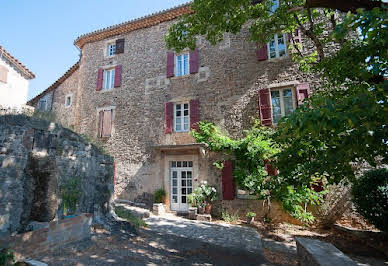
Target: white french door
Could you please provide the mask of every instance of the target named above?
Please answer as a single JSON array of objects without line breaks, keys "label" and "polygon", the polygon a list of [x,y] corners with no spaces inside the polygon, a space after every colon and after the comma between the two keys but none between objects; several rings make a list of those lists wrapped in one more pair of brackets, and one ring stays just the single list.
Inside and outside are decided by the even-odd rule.
[{"label": "white french door", "polygon": [[193,175],[192,168],[193,164],[192,161],[172,161],[171,164],[170,174],[171,180],[171,192],[170,194],[171,210],[176,211],[188,211],[188,207],[187,195],[192,194],[192,179]]}]

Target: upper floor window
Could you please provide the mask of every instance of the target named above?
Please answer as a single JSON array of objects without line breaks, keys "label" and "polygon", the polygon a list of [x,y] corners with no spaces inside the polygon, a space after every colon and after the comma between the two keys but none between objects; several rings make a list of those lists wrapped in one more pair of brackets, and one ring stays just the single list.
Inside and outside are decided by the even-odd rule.
[{"label": "upper floor window", "polygon": [[65,107],[70,107],[72,103],[72,96],[70,95],[66,95],[65,102]]},{"label": "upper floor window", "polygon": [[271,41],[267,44],[268,48],[268,58],[272,59],[273,58],[279,58],[284,57],[287,55],[286,40],[286,35],[284,34],[275,34]]},{"label": "upper floor window", "polygon": [[181,76],[188,75],[190,70],[189,63],[189,53],[183,53],[185,54],[176,55],[175,58],[175,76]]},{"label": "upper floor window", "polygon": [[187,103],[183,103],[185,104],[175,104],[174,107],[174,128],[175,132],[184,132],[189,131],[190,126],[189,117],[189,104]]},{"label": "upper floor window", "polygon": [[107,90],[108,89],[113,89],[114,87],[114,86],[115,68],[110,69],[104,70],[103,75],[103,89]]},{"label": "upper floor window", "polygon": [[111,137],[112,133],[113,122],[114,114],[114,109],[112,108],[104,108],[98,112],[98,134],[97,132],[98,137],[102,138],[103,137]]},{"label": "upper floor window", "polygon": [[47,100],[42,98],[42,99],[39,100],[38,105],[38,109],[44,111],[46,111],[47,107]]},{"label": "upper floor window", "polygon": [[271,94],[272,114],[272,120],[275,125],[282,117],[283,117],[293,112],[295,108],[295,103],[293,95],[293,89],[291,88],[282,88],[280,89],[275,89],[271,90]]},{"label": "upper floor window", "polygon": [[116,51],[116,44],[108,44],[107,51],[107,56],[111,56],[115,55]]}]

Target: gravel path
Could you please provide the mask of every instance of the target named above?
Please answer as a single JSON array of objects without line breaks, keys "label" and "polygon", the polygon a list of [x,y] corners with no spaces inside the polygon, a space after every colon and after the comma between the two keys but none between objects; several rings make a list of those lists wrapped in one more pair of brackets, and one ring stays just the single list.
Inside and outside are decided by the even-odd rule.
[{"label": "gravel path", "polygon": [[152,231],[164,234],[171,234],[177,236],[201,241],[207,243],[217,245],[222,247],[231,248],[238,250],[244,250],[260,254],[262,249],[262,242],[257,230],[253,228],[236,225],[215,223],[190,220],[169,214],[166,214],[162,216],[151,216],[145,220],[149,227]]}]

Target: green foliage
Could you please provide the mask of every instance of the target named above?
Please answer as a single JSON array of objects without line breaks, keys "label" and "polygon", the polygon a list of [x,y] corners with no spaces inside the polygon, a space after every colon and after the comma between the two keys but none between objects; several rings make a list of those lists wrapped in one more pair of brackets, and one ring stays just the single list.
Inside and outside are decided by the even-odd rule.
[{"label": "green foliage", "polygon": [[163,199],[166,197],[166,193],[164,189],[160,188],[161,189],[157,189],[154,193],[153,196],[155,204],[156,203],[163,203]]},{"label": "green foliage", "polygon": [[62,185],[61,188],[62,198],[64,213],[66,215],[72,214],[76,211],[77,205],[79,202],[82,195],[81,180],[82,179],[78,178],[74,177],[75,178],[70,178],[66,180],[65,181]]},{"label": "green foliage", "polygon": [[189,202],[193,207],[198,206],[202,206],[202,207],[206,204],[204,203],[209,203],[217,199],[217,192],[215,188],[208,185],[206,180],[198,187],[197,188],[196,187],[192,193],[188,195],[188,200]]},{"label": "green foliage", "polygon": [[86,134],[80,134],[80,136],[88,142],[92,144],[92,145],[96,147],[97,150],[103,154],[108,155],[109,155],[108,151],[105,148],[101,143],[95,140],[95,139],[90,136]]},{"label": "green foliage", "polygon": [[388,232],[388,169],[378,169],[369,171],[362,176],[353,183],[352,190],[355,205],[358,212],[365,218],[379,229]]},{"label": "green foliage", "polygon": [[238,221],[239,219],[239,215],[237,213],[231,214],[226,210],[224,208],[221,212],[221,217],[225,222],[230,223],[234,223]]},{"label": "green foliage", "polygon": [[255,217],[256,217],[256,213],[254,212],[247,212],[246,215],[246,217],[250,218]]},{"label": "green foliage", "polygon": [[138,229],[141,227],[148,227],[147,223],[133,214],[123,206],[118,206],[114,208],[116,214],[121,218],[126,220],[127,221],[137,229]]},{"label": "green foliage", "polygon": [[12,265],[12,264],[14,261],[14,256],[13,252],[7,249],[3,249],[1,250],[0,251],[0,266]]},{"label": "green foliage", "polygon": [[276,158],[282,151],[282,146],[273,139],[275,132],[274,130],[260,125],[259,121],[255,121],[251,129],[245,132],[245,137],[238,139],[232,139],[222,134],[218,128],[213,124],[202,120],[199,124],[200,131],[191,131],[197,142],[205,142],[211,151],[224,152],[226,155],[234,158],[234,169],[233,171],[234,181],[243,189],[254,192],[258,199],[263,199],[269,202],[271,197],[282,202],[284,209],[288,211],[291,215],[305,223],[312,223],[314,219],[313,215],[307,210],[306,205],[321,204],[325,191],[318,193],[311,189],[311,185],[317,181],[316,177],[310,175],[301,180],[297,174],[291,177],[280,174],[276,176],[268,176],[265,166],[267,162],[276,163]]},{"label": "green foliage", "polygon": [[51,122],[56,122],[56,114],[53,112],[49,112],[43,111],[36,109],[35,110],[33,114],[33,117],[44,120]]}]

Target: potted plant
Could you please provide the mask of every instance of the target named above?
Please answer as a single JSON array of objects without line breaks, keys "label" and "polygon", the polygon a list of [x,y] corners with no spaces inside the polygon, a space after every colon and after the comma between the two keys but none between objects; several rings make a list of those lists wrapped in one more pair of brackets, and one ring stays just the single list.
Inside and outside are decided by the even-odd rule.
[{"label": "potted plant", "polygon": [[189,219],[196,219],[197,211],[197,204],[198,206],[197,199],[197,195],[194,193],[192,193],[187,196],[187,197],[189,204],[190,202],[191,207],[189,207]]},{"label": "potted plant", "polygon": [[192,207],[197,207],[199,215],[204,213],[204,199],[201,188],[199,187],[195,189],[194,190],[192,193],[188,195],[188,200]]},{"label": "potted plant", "polygon": [[248,224],[252,224],[256,215],[256,213],[254,212],[247,212],[246,214],[247,222]]},{"label": "potted plant", "polygon": [[166,200],[166,193],[164,189],[160,188],[161,189],[157,189],[154,193],[153,197],[154,199],[154,203],[161,203],[165,204]]},{"label": "potted plant", "polygon": [[205,207],[205,213],[210,215],[212,206],[211,203],[212,202],[217,199],[217,192],[215,188],[208,185],[206,181],[205,180],[199,188],[204,199]]}]

